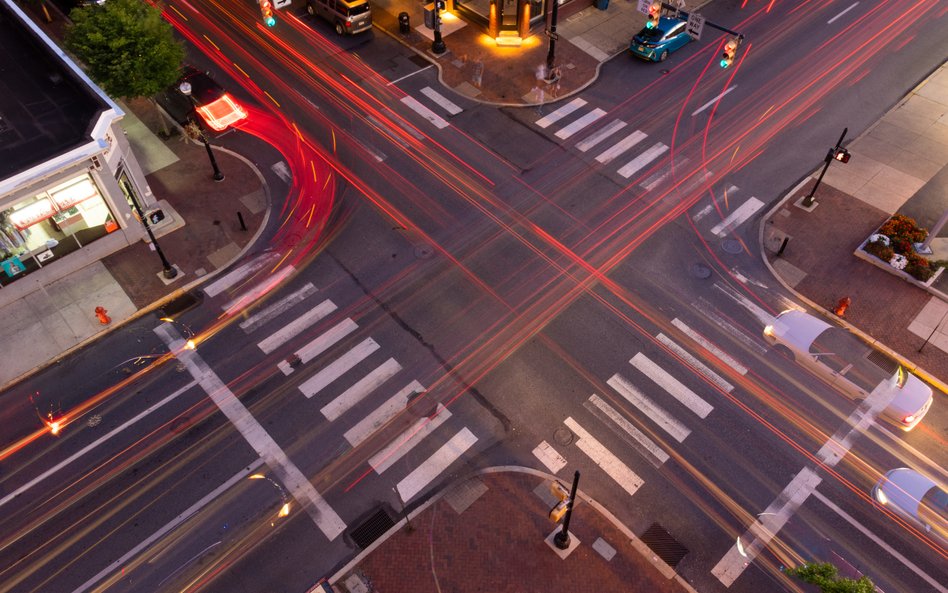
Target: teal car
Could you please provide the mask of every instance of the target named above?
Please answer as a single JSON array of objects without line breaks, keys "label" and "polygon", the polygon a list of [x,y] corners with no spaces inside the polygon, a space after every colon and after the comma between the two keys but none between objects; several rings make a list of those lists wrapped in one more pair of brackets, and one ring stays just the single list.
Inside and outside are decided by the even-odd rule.
[{"label": "teal car", "polygon": [[644,28],[632,38],[629,49],[632,54],[649,61],[660,62],[666,60],[668,55],[690,42],[692,38],[686,31],[687,21],[670,17],[661,17],[656,28]]}]

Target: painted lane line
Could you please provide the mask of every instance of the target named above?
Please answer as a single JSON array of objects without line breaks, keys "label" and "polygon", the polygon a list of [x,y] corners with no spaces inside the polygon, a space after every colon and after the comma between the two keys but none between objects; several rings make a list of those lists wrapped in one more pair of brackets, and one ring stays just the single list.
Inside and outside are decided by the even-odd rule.
[{"label": "painted lane line", "polygon": [[429,98],[452,115],[456,115],[462,112],[463,109],[430,87],[424,87],[420,92]]},{"label": "painted lane line", "polygon": [[614,120],[598,131],[582,141],[575,146],[582,152],[586,152],[591,148],[605,139],[609,136],[627,126],[627,123],[620,120]]},{"label": "painted lane line", "polygon": [[433,480],[459,458],[477,441],[477,437],[467,428],[463,428],[428,459],[397,484],[397,489],[402,502],[407,503],[419,493]]},{"label": "painted lane line", "polygon": [[729,234],[765,205],[763,202],[752,196],[740,206],[734,210],[723,220],[711,229],[712,234],[719,237]]},{"label": "painted lane line", "polygon": [[597,395],[593,394],[584,406],[592,407],[591,411],[598,416],[602,416],[611,421],[610,426],[614,425],[623,431],[621,435],[624,440],[626,434],[653,456],[662,464],[669,459],[669,455],[653,441],[636,427],[618,411]]},{"label": "painted lane line", "polygon": [[730,586],[744,570],[778,533],[796,510],[816,488],[822,480],[817,473],[809,468],[803,468],[758,518],[739,538],[744,554],[735,543],[711,571],[726,587]]},{"label": "painted lane line", "polygon": [[716,324],[748,348],[762,355],[766,353],[767,349],[763,344],[740,329],[721,316],[712,304],[700,297],[697,301],[692,302],[692,306],[701,313],[708,319]]},{"label": "painted lane line", "polygon": [[624,178],[628,178],[669,150],[669,147],[659,142],[652,146],[644,152],[618,170],[618,174]]},{"label": "painted lane line", "polygon": [[672,320],[672,324],[695,342],[711,353],[720,360],[735,370],[742,375],[746,375],[748,369],[728,354],[709,341],[703,336],[676,318]]},{"label": "painted lane line", "polygon": [[270,275],[239,296],[233,299],[222,306],[227,315],[233,315],[239,312],[276,288],[295,271],[293,265],[287,265],[276,272]]},{"label": "painted lane line", "polygon": [[601,153],[596,157],[596,161],[602,164],[607,164],[624,152],[630,149],[636,144],[648,136],[643,132],[636,130],[606,150]]},{"label": "painted lane line", "polygon": [[447,121],[430,109],[422,104],[413,97],[407,95],[401,99],[401,102],[420,115],[438,128],[443,129],[449,126]]},{"label": "painted lane line", "polygon": [[561,455],[548,443],[544,439],[533,451],[534,456],[552,473],[556,475],[567,463],[566,459]]},{"label": "painted lane line", "polygon": [[185,342],[172,324],[164,323],[154,330],[205,391],[208,396],[264,461],[284,487],[310,515],[318,527],[331,542],[345,529],[345,524],[297,467],[289,459],[286,454],[227,386],[194,350],[185,349]]},{"label": "painted lane line", "polygon": [[597,465],[602,469],[631,496],[643,485],[644,481],[629,468],[574,420],[570,416],[564,420],[564,424],[577,436],[576,446],[582,451]]},{"label": "painted lane line", "polygon": [[137,415],[86,446],[18,488],[9,493],[0,500],[0,508],[13,499],[97,447],[131,426],[166,404],[172,401],[193,387],[197,385],[197,381],[191,381],[162,400],[154,404]]},{"label": "painted lane line", "polygon": [[854,3],[842,11],[832,18],[827,21],[827,24],[831,24],[835,21],[843,16],[851,10],[855,8],[860,2],[854,2]]},{"label": "painted lane line", "polygon": [[204,293],[209,297],[214,297],[228,289],[244,278],[271,263],[275,263],[279,257],[279,253],[266,253],[236,268],[203,288]]},{"label": "painted lane line", "polygon": [[420,418],[384,448],[369,459],[369,465],[379,474],[387,470],[409,452],[426,437],[431,434],[447,420],[451,417],[451,413],[443,405],[439,403],[433,416]]},{"label": "painted lane line", "polygon": [[733,385],[728,382],[685,349],[660,332],[656,337],[658,341],[666,346],[695,370],[721,389],[729,393],[734,389]]},{"label": "painted lane line", "polygon": [[739,292],[733,287],[715,282],[714,288],[718,290],[751,313],[755,318],[765,326],[773,323],[776,317],[765,310]]},{"label": "painted lane line", "polygon": [[202,510],[206,506],[217,499],[223,493],[256,471],[263,463],[263,459],[257,459],[209,493],[190,507],[178,515],[171,521],[152,534],[101,571],[73,591],[73,593],[84,593],[110,574],[119,571],[133,558]]},{"label": "painted lane line", "polygon": [[666,371],[641,353],[637,353],[629,362],[646,376],[701,418],[705,418],[713,410],[712,406]]},{"label": "painted lane line", "polygon": [[608,380],[607,384],[677,441],[682,442],[690,433],[690,429],[649,398],[624,377],[617,373]]},{"label": "painted lane line", "polygon": [[346,412],[389,379],[400,371],[402,367],[394,358],[390,358],[361,379],[336,398],[327,404],[321,409],[321,413],[330,421],[334,421]]},{"label": "painted lane line", "polygon": [[559,138],[566,139],[570,137],[576,133],[607,114],[603,109],[597,108],[592,111],[585,114],[581,117],[568,125],[557,131],[554,135]]},{"label": "painted lane line", "polygon": [[289,309],[305,300],[317,292],[313,284],[308,283],[301,288],[275,302],[241,322],[238,326],[246,333],[251,333],[265,324],[276,318]]},{"label": "painted lane line", "polygon": [[920,578],[927,582],[937,591],[941,593],[948,593],[948,588],[929,575],[883,540],[874,534],[856,520],[818,491],[814,491],[813,496],[850,524],[864,535],[889,554],[911,570]]},{"label": "painted lane line", "polygon": [[327,299],[315,307],[311,309],[276,332],[258,343],[258,346],[264,353],[269,354],[291,339],[336,310],[337,306],[331,301]]},{"label": "painted lane line", "polygon": [[536,125],[541,128],[545,128],[572,113],[586,104],[585,100],[581,98],[576,98],[553,112],[536,121]]},{"label": "painted lane line", "polygon": [[[312,360],[324,352],[343,338],[359,327],[351,318],[347,318],[342,321],[299,349],[294,354],[299,357],[301,364],[305,364]],[[285,376],[291,374],[294,370],[287,361],[282,361],[277,365]]]},{"label": "painted lane line", "polygon": [[734,85],[706,103],[691,114],[693,116],[695,116],[713,105],[720,100],[726,95],[735,89],[737,85]]},{"label": "painted lane line", "polygon": [[380,406],[347,431],[344,436],[352,447],[356,447],[363,442],[398,414],[406,409],[412,397],[426,390],[417,380],[413,381],[399,391]]},{"label": "painted lane line", "polygon": [[381,347],[371,338],[367,338],[350,350],[305,381],[299,387],[300,391],[308,398],[312,398],[324,388],[365,359]]}]

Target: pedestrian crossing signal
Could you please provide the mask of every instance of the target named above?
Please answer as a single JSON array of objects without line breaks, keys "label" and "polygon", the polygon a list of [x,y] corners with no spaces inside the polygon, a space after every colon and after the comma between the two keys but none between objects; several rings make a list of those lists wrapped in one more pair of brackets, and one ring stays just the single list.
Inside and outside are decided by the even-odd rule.
[{"label": "pedestrian crossing signal", "polygon": [[842,163],[848,163],[850,159],[850,154],[847,149],[843,148],[837,148],[834,154],[834,159]]},{"label": "pedestrian crossing signal", "polygon": [[261,14],[263,21],[267,27],[272,27],[276,24],[276,20],[274,16],[272,1],[268,0],[260,0],[260,4]]},{"label": "pedestrian crossing signal", "polygon": [[561,520],[566,513],[568,509],[568,500],[564,500],[559,502],[551,509],[549,513],[549,517],[552,522],[557,523]]},{"label": "pedestrian crossing signal", "polygon": [[653,29],[657,27],[659,23],[660,16],[661,10],[661,2],[656,1],[652,3],[649,7],[648,12],[648,21],[646,24],[646,28]]}]

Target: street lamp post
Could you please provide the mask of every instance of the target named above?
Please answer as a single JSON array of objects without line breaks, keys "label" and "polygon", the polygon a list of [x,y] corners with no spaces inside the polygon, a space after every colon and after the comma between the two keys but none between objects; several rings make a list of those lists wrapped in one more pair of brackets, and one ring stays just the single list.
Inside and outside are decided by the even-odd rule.
[{"label": "street lamp post", "polygon": [[[189,136],[193,135],[197,139],[201,140],[205,148],[213,170],[213,180],[219,182],[226,179],[220,170],[215,157],[204,132],[195,122],[191,121],[194,125],[193,129],[188,131]],[[186,81],[179,84],[179,91],[190,99],[194,105],[194,100],[190,83]]]},{"label": "street lamp post", "polygon": [[441,29],[441,23],[439,5],[445,0],[435,0],[433,13],[434,19],[434,38],[432,43],[431,50],[435,55],[440,55],[446,52],[446,45],[442,38]]},{"label": "street lamp post", "polygon": [[816,190],[819,186],[830,164],[834,159],[837,153],[840,149],[843,141],[849,129],[845,127],[834,148],[830,148],[825,158],[824,166],[818,178],[816,183],[807,196],[803,199],[802,204],[803,207],[808,208],[812,207],[814,202],[814,195]]},{"label": "street lamp post", "polygon": [[132,206],[141,222],[151,242],[163,265],[163,274],[166,279],[170,280],[175,278],[178,272],[169,262],[161,249],[145,215],[138,203],[137,198],[130,188],[126,188],[126,193]]},{"label": "street lamp post", "polygon": [[549,33],[549,47],[546,59],[548,81],[549,80],[553,81],[554,77],[555,45],[558,38],[557,29],[558,10],[559,0],[552,0],[553,4],[551,18]]}]

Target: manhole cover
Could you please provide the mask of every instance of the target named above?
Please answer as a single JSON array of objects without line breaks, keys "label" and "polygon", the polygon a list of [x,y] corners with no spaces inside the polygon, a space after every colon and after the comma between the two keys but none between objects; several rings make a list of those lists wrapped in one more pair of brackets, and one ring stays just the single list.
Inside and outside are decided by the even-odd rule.
[{"label": "manhole cover", "polygon": [[743,251],[743,247],[740,241],[733,239],[726,239],[722,241],[722,249],[726,252],[732,254],[738,254]]},{"label": "manhole cover", "polygon": [[710,277],[711,273],[710,268],[700,263],[695,263],[690,268],[690,274],[696,278],[702,279],[706,279]]},{"label": "manhole cover", "polygon": [[564,427],[558,427],[554,432],[554,437],[555,441],[561,445],[568,445],[572,442],[573,438],[573,433],[568,429]]},{"label": "manhole cover", "polygon": [[416,258],[422,259],[426,259],[430,258],[433,254],[433,248],[429,245],[419,245],[414,247],[414,254]]},{"label": "manhole cover", "polygon": [[677,565],[687,553],[688,549],[681,544],[666,530],[657,523],[653,523],[640,538],[653,552],[671,567],[675,568]]}]

